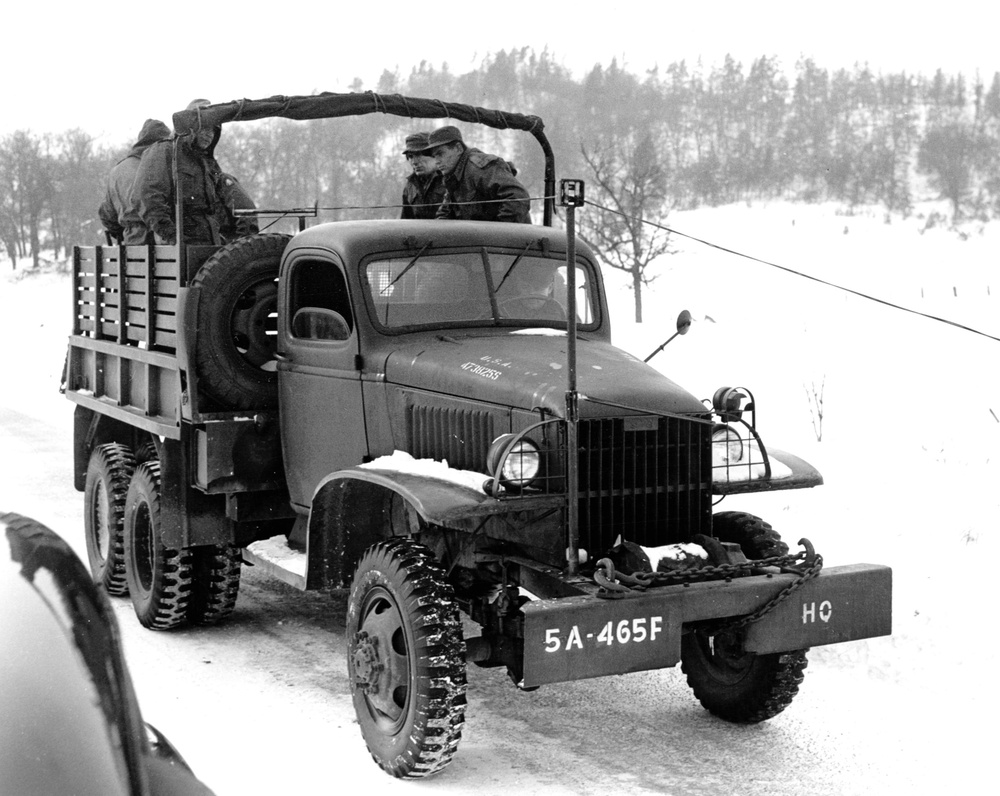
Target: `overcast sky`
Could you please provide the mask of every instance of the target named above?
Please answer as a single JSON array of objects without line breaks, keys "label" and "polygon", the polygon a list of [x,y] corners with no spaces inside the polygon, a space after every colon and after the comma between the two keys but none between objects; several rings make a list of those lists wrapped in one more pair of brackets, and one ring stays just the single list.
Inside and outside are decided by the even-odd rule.
[{"label": "overcast sky", "polygon": [[356,76],[372,89],[383,69],[398,70],[404,78],[422,59],[460,74],[479,65],[486,54],[517,47],[545,48],[578,79],[596,63],[609,64],[614,57],[634,72],[684,59],[718,65],[728,51],[746,66],[759,55],[777,56],[789,70],[802,54],[831,70],[867,62],[877,71],[961,72],[971,79],[978,70],[988,84],[1000,67],[995,8],[984,0],[951,0],[933,7],[895,0],[840,0],[826,4],[783,0],[692,2],[615,0],[585,3],[568,0],[443,3],[390,0],[363,2],[295,0],[285,3],[224,2],[177,0],[165,3],[113,0],[97,2],[20,0],[3,11],[3,88],[0,136],[17,129],[56,133],[79,127],[111,145],[131,141],[148,116],[166,121],[192,98],[205,97],[213,101],[347,90]]}]

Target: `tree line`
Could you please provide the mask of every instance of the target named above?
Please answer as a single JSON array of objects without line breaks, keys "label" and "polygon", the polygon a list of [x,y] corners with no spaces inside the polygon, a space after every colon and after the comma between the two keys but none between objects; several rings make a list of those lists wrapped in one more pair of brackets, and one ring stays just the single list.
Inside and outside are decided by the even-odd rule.
[{"label": "tree line", "polygon": [[[964,75],[877,74],[862,64],[831,71],[804,57],[788,72],[776,57],[759,57],[747,67],[729,56],[713,67],[679,61],[639,75],[611,62],[576,78],[548,52],[523,48],[487,55],[477,67],[461,75],[423,61],[406,75],[385,71],[372,91],[434,98],[537,115],[544,119],[560,176],[584,179],[594,206],[579,215],[582,235],[597,248],[606,264],[630,273],[635,291],[637,320],[641,319],[641,286],[649,281],[645,265],[670,249],[666,232],[645,222],[663,222],[673,209],[780,198],[812,202],[831,200],[850,206],[877,205],[904,217],[927,192],[948,200],[954,220],[1000,216],[1000,72],[987,84],[977,75],[970,83]],[[216,152],[222,167],[239,178],[261,208],[280,209],[317,206],[321,220],[395,215],[408,168],[399,153],[406,133],[446,122],[375,115],[307,122],[276,119],[227,126]],[[132,142],[105,148],[78,128],[61,134],[13,133],[0,140],[0,242],[11,260],[30,255],[36,264],[43,248],[67,252],[73,244],[102,242],[97,213],[109,167],[126,154]],[[532,137],[483,128],[465,131],[469,143],[510,159],[533,198],[542,196],[542,154]],[[358,80],[350,90],[366,90]]]}]

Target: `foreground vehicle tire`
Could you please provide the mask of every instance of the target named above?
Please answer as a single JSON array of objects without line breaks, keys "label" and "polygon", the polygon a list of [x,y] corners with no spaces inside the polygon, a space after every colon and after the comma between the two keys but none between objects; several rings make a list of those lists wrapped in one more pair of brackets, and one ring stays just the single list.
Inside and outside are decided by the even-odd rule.
[{"label": "foreground vehicle tire", "polygon": [[84,519],[86,544],[89,562],[94,581],[105,588],[108,594],[121,596],[128,593],[126,578],[123,523],[126,497],[135,466],[135,461],[129,447],[116,443],[108,443],[94,449],[89,460],[84,489]]},{"label": "foreground vehicle tire", "polygon": [[440,771],[451,762],[461,737],[466,707],[465,647],[458,609],[444,572],[426,548],[408,539],[396,538],[370,547],[359,562],[354,577],[347,614],[348,670],[355,709],[365,742],[376,764],[395,777],[424,777]]},{"label": "foreground vehicle tire", "polygon": [[[806,650],[760,655],[745,650],[745,628],[739,628],[715,633],[696,630],[685,634],[682,640],[682,669],[693,692],[705,708],[718,717],[735,723],[757,723],[771,718],[786,708],[796,695],[807,665]],[[721,512],[713,518],[714,535],[724,542],[737,542],[748,559],[754,559],[787,554],[788,548],[769,524],[754,515],[737,512]]]},{"label": "foreground vehicle tire", "polygon": [[192,623],[202,625],[214,625],[228,617],[235,608],[239,591],[242,562],[240,548],[228,545],[212,545],[191,549],[192,590],[188,610],[188,618]]},{"label": "foreground vehicle tire", "polygon": [[124,529],[126,574],[129,591],[137,617],[143,626],[150,629],[164,630],[178,626],[186,620],[191,591],[191,576],[190,555],[188,551],[167,549],[162,545],[160,507],[160,468],[158,462],[150,461],[139,466],[133,474],[125,505]]},{"label": "foreground vehicle tire", "polygon": [[276,348],[277,279],[281,256],[289,239],[288,235],[260,234],[240,239],[221,248],[203,264],[191,282],[191,286],[201,288],[199,307],[199,324],[201,328],[197,353],[197,373],[203,391],[226,408],[239,409],[272,407],[277,405],[277,374],[273,359]]}]

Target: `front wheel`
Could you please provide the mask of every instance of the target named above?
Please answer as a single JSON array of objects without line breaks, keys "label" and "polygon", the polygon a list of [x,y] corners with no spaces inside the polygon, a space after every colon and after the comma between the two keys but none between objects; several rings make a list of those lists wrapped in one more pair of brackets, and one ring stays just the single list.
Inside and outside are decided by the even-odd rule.
[{"label": "front wheel", "polygon": [[756,723],[770,719],[786,708],[796,695],[807,665],[806,650],[760,655],[744,650],[745,632],[741,629],[709,635],[696,630],[682,637],[682,669],[692,690],[704,708],[720,718],[737,723]]},{"label": "front wheel", "polygon": [[[756,654],[745,649],[745,628],[713,632],[696,629],[686,633],[682,639],[681,658],[682,669],[692,690],[703,706],[713,714],[725,720],[738,723],[757,723],[771,718],[786,708],[796,695],[807,665],[806,650],[767,654]],[[788,547],[768,523],[756,516],[740,512],[721,512],[713,517],[713,534],[722,541],[738,543],[748,559],[759,559],[787,554]]]},{"label": "front wheel", "polygon": [[347,614],[348,672],[357,718],[370,753],[379,766],[394,777],[423,777],[436,773],[449,764],[456,752],[464,723],[466,700],[465,644],[458,610],[446,575],[427,548],[408,539],[397,537],[369,548],[359,562],[354,577]]}]

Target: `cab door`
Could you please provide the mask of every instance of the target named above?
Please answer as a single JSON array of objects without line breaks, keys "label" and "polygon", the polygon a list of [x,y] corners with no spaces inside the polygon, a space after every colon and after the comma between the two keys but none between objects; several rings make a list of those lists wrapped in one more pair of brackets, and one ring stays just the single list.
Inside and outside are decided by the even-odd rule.
[{"label": "cab door", "polygon": [[359,369],[359,341],[351,299],[342,263],[331,252],[302,250],[292,254],[285,271],[278,326],[278,360],[282,445],[288,487],[292,503],[307,509],[319,481],[332,471],[361,463],[367,453],[361,373]]}]

